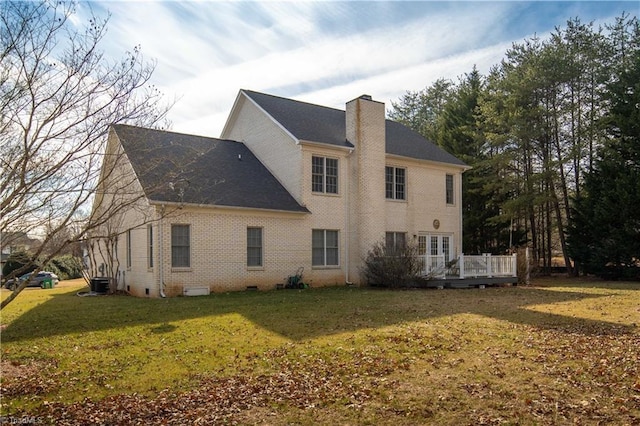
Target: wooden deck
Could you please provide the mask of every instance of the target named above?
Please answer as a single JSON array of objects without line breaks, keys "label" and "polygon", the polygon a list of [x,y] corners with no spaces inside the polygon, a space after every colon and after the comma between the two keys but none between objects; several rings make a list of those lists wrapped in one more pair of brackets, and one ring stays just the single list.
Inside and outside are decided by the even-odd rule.
[{"label": "wooden deck", "polygon": [[451,277],[449,278],[433,279],[426,281],[426,288],[449,289],[480,288],[498,286],[517,285],[518,281],[518,277],[485,277],[467,278]]},{"label": "wooden deck", "polygon": [[517,258],[515,254],[504,256],[493,256],[489,254],[482,255],[460,255],[457,259],[447,262],[443,256],[422,256],[424,266],[423,277],[428,279],[419,286],[430,288],[482,288],[489,286],[518,285],[517,270]]}]

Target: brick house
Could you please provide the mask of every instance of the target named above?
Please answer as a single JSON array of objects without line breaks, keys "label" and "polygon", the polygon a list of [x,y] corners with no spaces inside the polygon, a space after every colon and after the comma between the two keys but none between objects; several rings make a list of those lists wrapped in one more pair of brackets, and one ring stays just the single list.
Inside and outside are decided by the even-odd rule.
[{"label": "brick house", "polygon": [[[106,159],[101,186],[97,190],[94,213],[103,207],[136,198],[111,226],[117,236],[112,257],[117,258],[115,272],[118,287],[136,295],[167,296],[237,290],[253,287],[271,289],[302,267],[305,281],[315,286],[359,283],[362,260],[375,243],[399,244],[413,239],[425,254],[441,255],[450,260],[461,254],[462,235],[461,176],[468,166],[401,124],[385,119],[385,105],[364,95],[347,103],[345,111],[246,90],[240,90],[219,139],[120,125],[110,128]],[[112,260],[100,254],[97,266]]]}]

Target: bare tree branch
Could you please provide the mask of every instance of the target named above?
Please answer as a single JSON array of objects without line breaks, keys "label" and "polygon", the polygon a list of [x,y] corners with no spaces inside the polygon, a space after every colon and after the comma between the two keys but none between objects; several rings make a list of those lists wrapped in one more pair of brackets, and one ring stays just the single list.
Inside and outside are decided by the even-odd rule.
[{"label": "bare tree branch", "polygon": [[[111,124],[120,123],[151,127],[167,127],[166,115],[171,105],[150,81],[156,64],[143,59],[140,46],[136,46],[119,60],[108,59],[98,47],[105,36],[108,17],[103,19],[92,16],[84,30],[77,30],[69,21],[74,12],[73,3],[57,2],[10,2],[0,3],[0,149],[3,154],[0,159],[0,237],[14,231],[41,235],[44,239],[42,246],[34,254],[43,265],[67,245],[77,240],[86,240],[120,211],[140,202],[144,194],[135,188],[135,176],[123,179],[115,190],[121,190],[118,207],[91,211],[95,187],[103,188],[102,182],[110,173],[101,171],[103,162],[108,161],[116,167],[121,151],[105,155],[108,128]],[[0,309],[12,301],[25,286],[20,286],[1,304]],[[71,228],[73,234],[61,242],[59,236]],[[53,250],[49,246],[55,239],[56,243]]]}]

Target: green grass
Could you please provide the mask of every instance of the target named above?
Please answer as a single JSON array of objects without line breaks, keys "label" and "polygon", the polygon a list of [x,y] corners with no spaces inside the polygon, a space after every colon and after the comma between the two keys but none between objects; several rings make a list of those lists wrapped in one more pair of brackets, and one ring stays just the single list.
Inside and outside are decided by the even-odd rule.
[{"label": "green grass", "polygon": [[74,424],[92,415],[106,424],[162,423],[221,422],[247,424],[523,424],[637,424],[640,420],[640,283],[608,283],[565,279],[537,281],[536,286],[460,290],[392,291],[352,288],[335,288],[232,293],[190,298],[146,299],[123,296],[77,297],[78,287],[60,287],[52,290],[28,289],[2,312],[2,416],[36,416],[46,424]]}]

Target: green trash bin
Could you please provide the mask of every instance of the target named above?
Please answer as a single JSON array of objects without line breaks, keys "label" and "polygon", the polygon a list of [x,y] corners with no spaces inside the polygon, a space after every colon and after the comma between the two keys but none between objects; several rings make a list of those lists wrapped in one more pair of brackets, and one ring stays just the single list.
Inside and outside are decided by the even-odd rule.
[{"label": "green trash bin", "polygon": [[41,283],[41,287],[44,289],[49,289],[53,288],[52,281],[51,277],[47,279],[44,279]]}]

